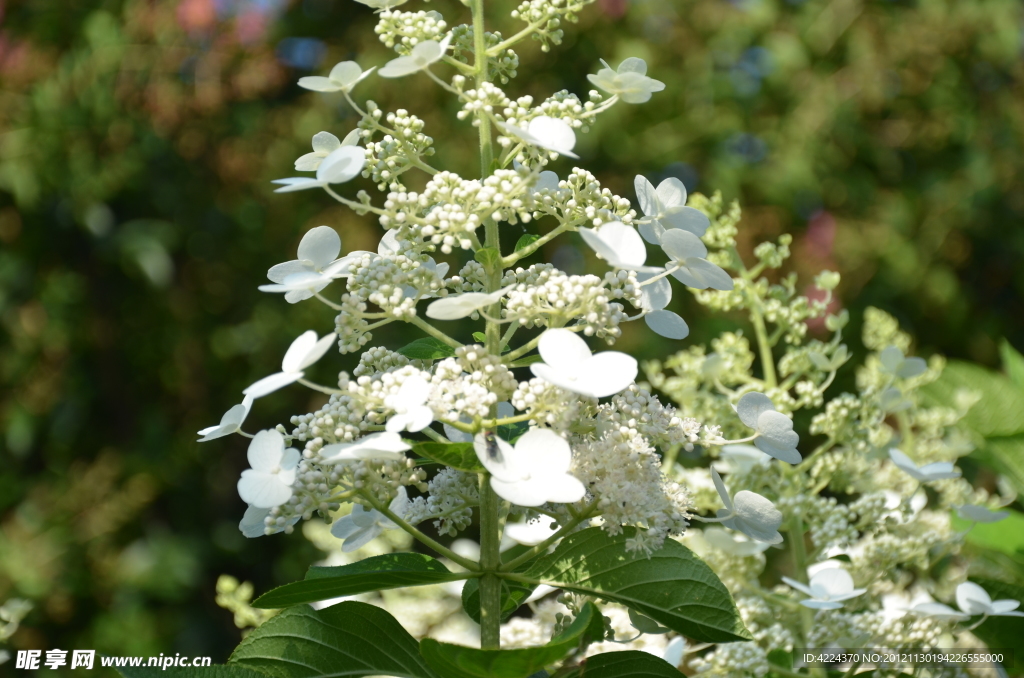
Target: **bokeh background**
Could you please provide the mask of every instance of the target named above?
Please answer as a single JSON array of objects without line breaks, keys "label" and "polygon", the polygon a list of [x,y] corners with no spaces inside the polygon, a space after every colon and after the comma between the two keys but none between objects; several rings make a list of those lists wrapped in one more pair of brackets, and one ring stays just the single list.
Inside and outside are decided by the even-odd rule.
[{"label": "bokeh background", "polygon": [[[309,326],[326,332],[332,323],[316,306],[292,306],[256,290],[270,265],[290,258],[304,230],[323,223],[339,229],[346,249],[373,249],[380,226],[336,207],[320,194],[273,195],[269,180],[292,175],[291,164],[320,129],[342,136],[357,122],[340,97],[310,93],[295,86],[298,76],[325,73],[335,62],[356,57],[365,69],[394,56],[375,39],[373,12],[351,0],[0,0],[0,534],[0,602],[17,595],[36,605],[11,642],[12,648],[95,648],[112,655],[207,654],[222,662],[240,638],[229,613],[215,605],[215,581],[221,572],[254,582],[258,591],[300,576],[319,552],[300,536],[245,540],[236,527],[243,509],[234,485],[244,462],[245,441],[237,437],[199,446],[194,431],[217,422],[247,384],[273,371],[290,339]],[[745,244],[791,232],[795,240],[792,267],[806,283],[822,267],[843,273],[839,297],[855,318],[870,304],[894,313],[917,339],[919,350],[996,366],[1001,339],[1024,348],[1024,6],[1019,0],[598,0],[566,33],[565,45],[545,54],[529,43],[520,50],[521,76],[507,91],[541,97],[562,87],[585,95],[599,60],[641,55],[668,88],[645,106],[616,106],[578,145],[585,166],[619,194],[632,198],[632,176],[680,177],[689,189],[741,200]],[[425,78],[389,82],[371,77],[356,92],[389,110],[404,107],[426,119],[444,167],[471,172],[476,165],[469,125],[454,120],[455,105]],[[296,388],[260,402],[251,419],[264,428],[317,405]],[[698,341],[733,323],[680,302]],[[467,21],[466,9],[453,0],[413,1],[402,9],[437,9],[453,25]],[[679,346],[627,334],[622,345],[644,357],[661,357]],[[492,29],[514,32],[510,0],[487,0]],[[569,269],[582,265],[582,255],[570,246],[545,252]],[[378,334],[393,349],[415,335]]]}]

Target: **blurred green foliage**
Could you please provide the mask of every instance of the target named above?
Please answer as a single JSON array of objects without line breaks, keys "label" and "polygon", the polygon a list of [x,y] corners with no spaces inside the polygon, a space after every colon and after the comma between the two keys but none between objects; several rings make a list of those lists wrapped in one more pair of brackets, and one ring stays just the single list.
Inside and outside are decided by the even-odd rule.
[{"label": "blurred green foliage", "polygon": [[[215,606],[215,581],[222,571],[255,583],[257,591],[300,576],[317,551],[300,537],[245,540],[235,528],[243,507],[234,490],[246,446],[240,438],[200,448],[192,432],[216,422],[246,384],[274,370],[285,346],[301,329],[324,326],[319,310],[255,292],[268,266],[290,257],[302,232],[321,223],[338,228],[347,249],[373,249],[380,228],[314,195],[273,196],[268,181],[292,173],[291,164],[321,128],[343,136],[356,122],[339,98],[302,92],[293,81],[350,57],[369,67],[390,58],[373,34],[373,13],[350,0],[13,0],[0,4],[0,477],[0,601],[17,594],[36,605],[12,641],[13,647],[93,648],[112,654],[206,653],[221,661],[239,639],[229,614]],[[540,97],[563,87],[583,94],[598,60],[642,56],[668,88],[646,106],[617,106],[580,140],[584,163],[617,193],[632,198],[632,176],[679,176],[691,190],[721,191],[745,204],[741,234],[748,246],[786,231],[794,235],[794,266],[807,279],[823,267],[842,271],[841,301],[855,313],[872,304],[893,312],[925,350],[996,364],[998,336],[1024,347],[1024,191],[1024,6],[1014,0],[601,0],[566,32],[566,45],[547,53],[525,48],[510,93]],[[425,77],[394,85],[372,78],[357,92],[389,110],[405,106],[425,119],[444,166],[470,173],[476,164],[451,102]],[[253,416],[263,427],[318,403],[291,391],[260,403]],[[661,357],[679,347],[628,332],[622,346],[646,357]],[[730,320],[701,320],[695,305],[679,302],[698,340]],[[490,0],[497,29],[512,34],[511,0]],[[543,255],[570,269],[583,260],[571,247],[550,246]],[[467,17],[459,3],[434,2],[453,26]],[[376,337],[394,349],[417,337],[395,333]]]}]

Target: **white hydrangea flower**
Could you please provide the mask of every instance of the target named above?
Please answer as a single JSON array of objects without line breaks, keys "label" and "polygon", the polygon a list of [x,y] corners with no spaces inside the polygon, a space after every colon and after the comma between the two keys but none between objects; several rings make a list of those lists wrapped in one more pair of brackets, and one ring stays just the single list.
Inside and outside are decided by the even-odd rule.
[{"label": "white hydrangea flower", "polygon": [[713,481],[725,507],[717,511],[717,516],[725,526],[741,532],[754,540],[771,544],[781,543],[783,539],[777,528],[782,525],[783,515],[769,499],[744,489],[731,498],[718,471],[712,468],[711,472]]},{"label": "white hydrangea flower", "polygon": [[703,537],[710,545],[733,556],[749,556],[761,553],[770,548],[770,544],[750,539],[742,533],[737,534],[718,527],[708,527],[703,530]]},{"label": "white hydrangea flower", "polygon": [[892,462],[903,471],[920,482],[930,482],[940,480],[958,478],[961,474],[960,470],[955,468],[954,464],[950,462],[935,462],[919,467],[904,453],[897,449],[891,449],[889,455]]},{"label": "white hydrangea flower", "polygon": [[[641,289],[641,308],[645,311],[644,318],[645,322],[650,329],[660,335],[671,339],[680,340],[689,335],[689,328],[684,319],[674,312],[665,310],[672,298],[672,287],[670,281],[663,277],[645,285]],[[657,275],[650,271],[638,271],[636,274],[638,282],[642,283]]]},{"label": "white hydrangea flower", "polygon": [[989,595],[981,586],[969,581],[960,584],[956,590],[956,599],[958,607],[965,613],[969,615],[1002,616],[1024,617],[1024,612],[1016,611],[1020,605],[1020,601],[1009,599],[1005,599],[993,601]]},{"label": "white hydrangea flower", "polygon": [[674,264],[679,267],[671,275],[687,286],[696,289],[732,290],[734,286],[731,276],[718,266],[706,260],[707,248],[699,238],[689,231],[674,228],[664,232],[661,236],[661,247],[673,263],[665,266],[670,267]]},{"label": "white hydrangea flower", "polygon": [[[381,534],[385,530],[395,529],[399,526],[393,522],[382,513],[373,509],[369,509],[360,504],[354,504],[351,513],[336,521],[331,528],[331,533],[336,537],[343,540],[342,551],[346,553],[357,550]],[[408,492],[404,486],[399,486],[396,497],[389,504],[389,510],[400,518],[404,518],[409,506]]]},{"label": "white hydrangea flower", "polygon": [[433,40],[426,40],[416,45],[408,56],[399,57],[390,61],[380,69],[379,76],[389,78],[397,78],[412,74],[425,69],[442,59],[447,51],[454,34],[450,33],[440,42]]},{"label": "white hydrangea flower", "polygon": [[606,223],[595,229],[579,228],[580,236],[594,251],[612,267],[654,273],[661,272],[661,268],[644,266],[647,253],[643,240],[634,228],[616,221]]},{"label": "white hydrangea flower", "polygon": [[991,523],[998,522],[1010,516],[1008,511],[992,511],[983,506],[971,504],[966,504],[957,508],[957,513],[963,518],[970,521],[980,523]]},{"label": "white hydrangea flower", "polygon": [[575,159],[580,158],[573,151],[576,141],[575,133],[570,125],[559,119],[548,116],[539,116],[530,120],[526,129],[502,122],[497,123],[500,129],[528,144]]},{"label": "white hydrangea flower", "polygon": [[498,302],[507,292],[509,288],[507,287],[491,293],[470,292],[457,295],[452,295],[436,300],[429,305],[426,311],[428,317],[438,320],[455,320],[467,317]]},{"label": "white hydrangea flower", "polygon": [[645,103],[650,100],[653,93],[662,91],[666,88],[664,83],[646,76],[647,64],[642,58],[631,57],[622,61],[617,70],[613,70],[602,58],[601,63],[605,66],[595,74],[588,74],[588,80],[595,86],[613,95],[618,95],[623,102],[633,104]]},{"label": "white hydrangea flower", "polygon": [[239,431],[247,416],[251,408],[253,401],[253,397],[246,395],[243,399],[242,403],[234,406],[227,411],[222,417],[219,424],[215,426],[208,427],[198,431],[198,435],[203,436],[197,442],[205,442],[226,436]]},{"label": "white hydrangea flower", "polygon": [[412,448],[403,441],[397,432],[386,431],[368,435],[352,443],[337,443],[324,446],[320,451],[321,462],[326,464],[343,463],[351,461],[399,461],[405,459],[405,452]]},{"label": "white hydrangea flower", "polygon": [[660,244],[662,235],[669,229],[681,229],[702,237],[710,226],[710,220],[703,212],[685,205],[687,198],[687,192],[684,184],[677,178],[671,177],[662,181],[656,189],[651,182],[641,175],[636,175],[634,185],[640,207],[648,220],[639,226],[639,233],[651,244]]},{"label": "white hydrangea flower", "polygon": [[637,361],[633,357],[621,352],[607,351],[593,355],[584,340],[571,331],[563,329],[550,329],[541,335],[537,348],[544,362],[531,364],[531,370],[535,376],[557,386],[581,395],[597,398],[610,396],[623,390],[633,383],[638,373]]},{"label": "white hydrangea flower", "polygon": [[565,440],[550,430],[534,428],[522,435],[514,447],[491,432],[480,432],[474,440],[474,449],[480,461],[491,474],[491,486],[500,497],[519,506],[534,507],[547,503],[574,503],[583,498],[586,492],[584,485],[574,476],[569,473],[572,457],[570,446]]},{"label": "white hydrangea flower", "polygon": [[260,398],[295,382],[304,377],[304,370],[318,361],[329,349],[337,337],[335,333],[328,334],[318,340],[315,331],[309,330],[294,340],[287,351],[282,361],[282,371],[268,376],[255,382],[244,390],[244,394],[253,398]]},{"label": "white hydrangea flower", "polygon": [[308,76],[300,78],[298,82],[299,86],[309,90],[320,92],[351,92],[355,85],[372,73],[375,67],[371,68],[364,72],[355,61],[345,61],[335,65],[327,77],[317,76]]},{"label": "white hydrangea flower", "polygon": [[348,265],[361,253],[355,252],[345,257],[338,258],[342,244],[340,238],[334,229],[327,226],[319,226],[311,229],[304,235],[298,247],[297,259],[275,265],[268,270],[267,277],[275,284],[259,286],[260,291],[269,292],[284,292],[287,303],[295,303],[312,297],[336,279],[348,275]]},{"label": "white hydrangea flower", "polygon": [[518,544],[526,546],[534,546],[545,541],[558,531],[558,526],[545,516],[525,522],[515,523],[506,523],[504,530],[504,537]]},{"label": "white hydrangea flower", "polygon": [[405,4],[408,0],[355,0],[358,2],[376,10],[379,11],[387,10]]},{"label": "white hydrangea flower", "polygon": [[433,412],[426,404],[430,391],[430,384],[420,376],[413,376],[404,380],[396,394],[387,396],[384,400],[385,406],[395,411],[386,424],[386,431],[395,433],[405,430],[413,432],[419,431],[429,426],[433,419]]},{"label": "white hydrangea flower", "polygon": [[851,576],[844,568],[832,567],[820,570],[812,575],[807,585],[787,577],[781,577],[787,585],[808,595],[809,599],[800,601],[801,605],[813,609],[839,609],[843,607],[843,601],[865,594],[866,589],[856,589]]},{"label": "white hydrangea flower", "polygon": [[743,423],[758,432],[753,444],[759,449],[772,457],[791,464],[797,464],[803,459],[796,447],[799,442],[799,436],[793,429],[793,424],[790,418],[776,411],[771,399],[761,393],[751,392],[742,396],[736,407],[737,414]]},{"label": "white hydrangea flower", "polygon": [[249,504],[239,524],[239,529],[246,538],[256,538],[283,531],[288,527],[297,523],[300,519],[302,515],[294,515],[287,520],[284,526],[271,528],[268,532],[268,527],[266,521],[271,514],[271,509],[257,507]]},{"label": "white hydrangea flower", "polygon": [[297,450],[290,448],[286,449],[283,435],[276,430],[270,429],[257,433],[249,445],[247,456],[251,468],[243,471],[237,485],[238,492],[243,501],[252,506],[263,509],[268,509],[281,505],[290,499],[293,493],[292,484],[295,480],[297,467],[302,455]]},{"label": "white hydrangea flower", "polygon": [[297,177],[274,180],[272,183],[283,185],[274,191],[278,193],[289,192],[323,187],[331,184],[344,183],[351,180],[360,174],[366,162],[366,154],[363,148],[356,146],[347,146],[343,145],[328,154],[318,165],[315,178]]},{"label": "white hydrangea flower", "polygon": [[321,131],[312,137],[312,152],[299,157],[295,162],[294,166],[297,171],[316,171],[324,159],[334,151],[344,146],[356,146],[361,138],[360,130],[356,129],[347,134],[344,140],[340,140],[334,135],[325,131]]},{"label": "white hydrangea flower", "polygon": [[668,642],[663,652],[662,657],[665,661],[677,669],[682,661],[686,647],[686,640],[681,636],[677,636]]},{"label": "white hydrangea flower", "polygon": [[927,364],[924,359],[917,357],[905,357],[903,351],[895,346],[888,346],[880,352],[879,356],[883,369],[890,374],[902,379],[918,376],[927,370]]}]

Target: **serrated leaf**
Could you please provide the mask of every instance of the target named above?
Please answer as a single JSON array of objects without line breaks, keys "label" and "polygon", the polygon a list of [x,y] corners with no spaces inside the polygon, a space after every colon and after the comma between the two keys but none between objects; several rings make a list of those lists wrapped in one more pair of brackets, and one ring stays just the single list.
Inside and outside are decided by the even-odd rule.
[{"label": "serrated leaf", "polygon": [[332,567],[310,567],[304,580],[280,586],[259,597],[252,605],[257,608],[274,609],[372,591],[449,582],[469,578],[469,573],[453,573],[438,561],[424,554],[402,552],[371,557],[348,565]]},{"label": "serrated leaf", "polygon": [[635,535],[636,528],[626,528],[617,536],[609,536],[599,527],[591,527],[563,539],[552,554],[540,558],[522,575],[512,573],[505,575],[509,579],[535,585],[545,584],[623,604],[688,637],[705,642],[728,642],[752,639],[740,618],[734,602],[725,586],[705,563],[689,549],[671,539],[665,541],[663,547],[648,556],[626,551],[626,541]]},{"label": "serrated leaf", "polygon": [[1003,362],[1003,366],[1010,380],[1019,388],[1024,390],[1024,355],[1014,349],[1012,345],[1004,339],[1000,345],[1000,354]]},{"label": "serrated leaf", "polygon": [[523,234],[518,240],[513,251],[518,252],[528,246],[539,240],[540,236],[533,234]]},{"label": "serrated leaf", "polygon": [[117,671],[126,678],[268,678],[268,674],[244,667],[233,665],[212,665],[207,667],[169,667],[165,670],[158,667],[118,667]]},{"label": "serrated leaf", "polygon": [[[502,623],[508,620],[530,595],[533,591],[533,587],[512,582],[502,581],[501,594],[502,607],[500,617]],[[463,588],[461,598],[464,611],[477,624],[481,623],[479,587],[479,579],[470,579]]]},{"label": "serrated leaf", "polygon": [[969,389],[981,393],[981,400],[969,410],[962,423],[986,438],[1008,436],[1024,433],[1024,392],[1005,376],[966,362],[950,361],[937,381],[923,387],[922,391],[929,399],[946,406],[953,406],[955,394],[958,389]]},{"label": "serrated leaf", "polygon": [[515,368],[528,366],[535,363],[543,362],[543,358],[538,354],[534,354],[520,358],[512,362],[509,367]]},{"label": "serrated leaf", "polygon": [[581,678],[680,678],[681,674],[679,670],[664,660],[646,652],[631,650],[625,650],[590,656],[580,667],[577,673],[571,675]]},{"label": "serrated leaf", "polygon": [[507,650],[482,650],[424,639],[419,650],[429,665],[446,678],[526,678],[560,660],[570,652],[589,640],[600,638],[603,634],[603,621],[599,611],[592,603],[588,603],[570,626],[561,634],[544,646]]},{"label": "serrated leaf", "polygon": [[497,249],[488,247],[477,250],[474,257],[477,261],[487,268],[494,269],[500,268],[502,258],[499,251]]},{"label": "serrated leaf", "polygon": [[440,678],[425,662],[419,652],[419,645],[397,620],[381,608],[355,601],[347,601],[316,611],[308,606],[291,607],[251,632],[236,649],[229,660],[229,665],[254,669],[274,678],[333,678],[386,675],[401,678]]},{"label": "serrated leaf", "polygon": [[461,443],[444,443],[430,441],[412,443],[413,450],[416,454],[461,471],[472,473],[481,473],[485,470],[478,458],[471,442]]},{"label": "serrated leaf", "polygon": [[454,349],[443,342],[432,337],[423,337],[412,342],[398,349],[397,352],[411,359],[418,360],[435,360],[455,356]]}]

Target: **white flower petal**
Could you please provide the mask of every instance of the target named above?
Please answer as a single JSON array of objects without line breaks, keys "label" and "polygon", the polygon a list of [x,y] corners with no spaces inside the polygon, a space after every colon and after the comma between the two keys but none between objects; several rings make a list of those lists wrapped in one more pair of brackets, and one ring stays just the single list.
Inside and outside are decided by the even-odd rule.
[{"label": "white flower petal", "polygon": [[297,159],[294,164],[295,171],[315,171],[321,162],[324,156],[315,152],[307,153]]},{"label": "white flower petal", "polygon": [[506,523],[504,530],[504,536],[524,546],[534,546],[543,542],[558,531],[558,527],[547,516],[524,523]]},{"label": "white flower petal", "polygon": [[689,207],[683,207],[680,211],[667,215],[662,218],[663,225],[673,229],[679,229],[690,232],[699,237],[704,235],[710,226],[710,221],[707,215],[699,210]]},{"label": "white flower petal", "polygon": [[688,336],[689,332],[689,328],[685,321],[677,314],[673,312],[665,310],[657,310],[647,314],[644,319],[648,327],[661,336],[671,339],[680,340]]},{"label": "white flower petal", "polygon": [[319,339],[302,359],[299,365],[299,370],[304,370],[315,363],[322,358],[331,347],[337,338],[337,334],[332,332]]},{"label": "white flower petal", "polygon": [[316,274],[311,268],[311,263],[299,260],[293,260],[286,262],[277,264],[269,269],[267,275],[268,279],[275,283],[283,283],[288,276],[299,274]]},{"label": "white flower petal", "polygon": [[959,608],[965,613],[972,615],[989,614],[992,610],[992,601],[988,593],[980,586],[972,582],[967,581],[960,584],[956,590],[956,601]]},{"label": "white flower petal", "polygon": [[357,532],[366,528],[355,524],[351,515],[337,519],[332,525],[330,530],[333,536],[343,540],[348,538]]},{"label": "white flower petal", "polygon": [[726,510],[731,512],[734,508],[734,505],[730,495],[720,475],[716,469],[712,467],[711,472],[712,479]]},{"label": "white flower petal", "polygon": [[800,604],[805,607],[813,609],[821,609],[826,610],[835,609],[839,609],[843,607],[842,603],[831,601],[811,598],[800,601]]},{"label": "white flower petal", "polygon": [[528,134],[535,140],[536,144],[542,147],[573,158],[579,158],[572,151],[576,142],[576,136],[571,126],[561,120],[547,116],[540,116],[531,120],[527,128]]},{"label": "white flower petal", "polygon": [[311,262],[318,272],[335,260],[339,256],[342,244],[340,237],[334,229],[327,226],[318,226],[309,230],[300,241],[297,252],[298,260]]},{"label": "white flower petal", "polygon": [[341,143],[335,135],[329,132],[322,131],[315,134],[312,138],[312,147],[314,152],[326,155],[340,147]]},{"label": "white flower petal", "polygon": [[671,214],[677,212],[683,208],[687,200],[687,192],[685,186],[679,178],[671,177],[662,181],[657,187],[656,192],[659,201],[666,209],[666,214]]},{"label": "white flower petal", "polygon": [[243,390],[243,394],[250,396],[255,399],[265,396],[297,381],[304,376],[302,372],[280,372],[269,376],[259,380]]},{"label": "white flower petal", "polygon": [[775,411],[775,407],[770,398],[761,393],[755,392],[750,392],[741,397],[736,406],[736,410],[741,422],[750,428],[757,429],[759,418],[764,412]]},{"label": "white flower petal", "polygon": [[946,605],[932,602],[934,603],[920,603],[910,608],[910,611],[918,615],[950,620],[966,620],[971,616],[961,613]]},{"label": "white flower petal", "polygon": [[493,477],[505,481],[516,482],[524,478],[526,474],[517,464],[514,448],[510,444],[493,433],[481,432],[474,437],[474,449],[479,460]]},{"label": "white flower petal", "polygon": [[295,178],[288,178],[271,181],[273,183],[283,185],[274,191],[276,193],[283,193],[322,187],[325,184],[319,180],[305,177],[299,177]]},{"label": "white flower petal", "polygon": [[572,459],[571,449],[568,442],[550,429],[532,428],[521,436],[517,441],[514,448],[514,453],[520,466],[531,469],[531,473],[538,472],[543,469],[545,473],[556,474],[563,474],[568,472]]},{"label": "white flower petal", "polygon": [[613,267],[630,269],[643,266],[646,260],[647,252],[643,240],[636,230],[619,222],[609,222],[596,229],[580,229],[579,233],[584,240],[596,253]]},{"label": "white flower petal", "polygon": [[283,436],[276,429],[262,430],[254,436],[249,445],[247,452],[247,459],[253,470],[264,472],[269,472],[280,465],[285,449]]},{"label": "white flower petal", "polygon": [[317,343],[317,335],[315,331],[311,330],[307,330],[294,340],[290,345],[286,352],[282,361],[282,371],[288,373],[302,371],[302,363],[305,358]]},{"label": "white flower petal", "polygon": [[638,198],[638,202],[644,214],[649,217],[657,218],[661,210],[659,200],[656,189],[651,182],[641,175],[636,175],[634,182],[634,188]]},{"label": "white flower petal", "polygon": [[344,88],[357,82],[362,74],[362,70],[358,63],[351,61],[345,61],[337,64],[333,67],[328,77]]},{"label": "white flower petal", "polygon": [[592,357],[592,353],[584,340],[575,333],[564,329],[549,329],[542,334],[538,343],[538,352],[548,365],[557,365],[560,370],[574,372],[578,370]]},{"label": "white flower petal", "polygon": [[306,76],[298,79],[298,85],[308,90],[320,92],[336,92],[342,89],[340,85],[329,78],[320,76]]},{"label": "white flower petal", "polygon": [[250,505],[245,512],[242,519],[239,524],[239,528],[243,535],[248,538],[257,538],[265,535],[266,531],[265,519],[269,516],[270,509],[256,507]]},{"label": "white flower petal", "polygon": [[681,636],[676,636],[667,644],[663,652],[662,658],[674,668],[678,668],[682,661],[686,646],[686,640]]},{"label": "white flower petal", "polygon": [[754,492],[742,490],[733,497],[737,528],[748,536],[757,540],[772,543],[777,543],[783,540],[778,533],[778,527],[782,524],[783,516],[770,500]]},{"label": "white flower petal", "polygon": [[992,511],[983,506],[969,504],[961,506],[957,510],[958,514],[964,519],[980,523],[987,523],[998,522],[1010,516],[1009,512],[1005,511]]},{"label": "white flower petal", "polygon": [[497,293],[490,294],[471,292],[457,295],[452,295],[436,300],[429,305],[426,311],[428,317],[439,320],[454,320],[468,317],[473,313],[493,304],[501,298],[501,294]]},{"label": "white flower petal", "polygon": [[380,526],[375,525],[368,527],[359,529],[346,538],[342,546],[342,551],[346,553],[350,553],[355,551],[367,544],[382,533],[383,529]]},{"label": "white flower petal", "polygon": [[[642,291],[643,299],[642,304],[646,310],[655,311],[665,309],[672,299],[672,287],[670,281],[666,278],[662,277],[652,283],[643,286]],[[642,283],[655,276],[651,273],[637,273],[637,280]]]},{"label": "white flower petal", "polygon": [[317,170],[317,180],[326,184],[344,183],[358,176],[364,167],[366,158],[364,150],[358,146],[341,146],[324,158]]},{"label": "white flower petal", "polygon": [[270,509],[285,503],[293,494],[292,488],[281,482],[277,475],[265,473],[249,469],[242,472],[240,479],[237,486],[238,492],[243,501],[255,507]]},{"label": "white flower petal", "polygon": [[706,247],[699,237],[686,230],[675,228],[666,230],[662,235],[660,243],[666,254],[672,259],[679,262],[685,262],[691,259],[702,259],[707,256],[708,252]]},{"label": "white flower petal", "polygon": [[806,585],[798,581],[788,577],[783,576],[782,581],[787,585],[794,589],[799,591],[809,596],[813,595],[811,589]]}]

